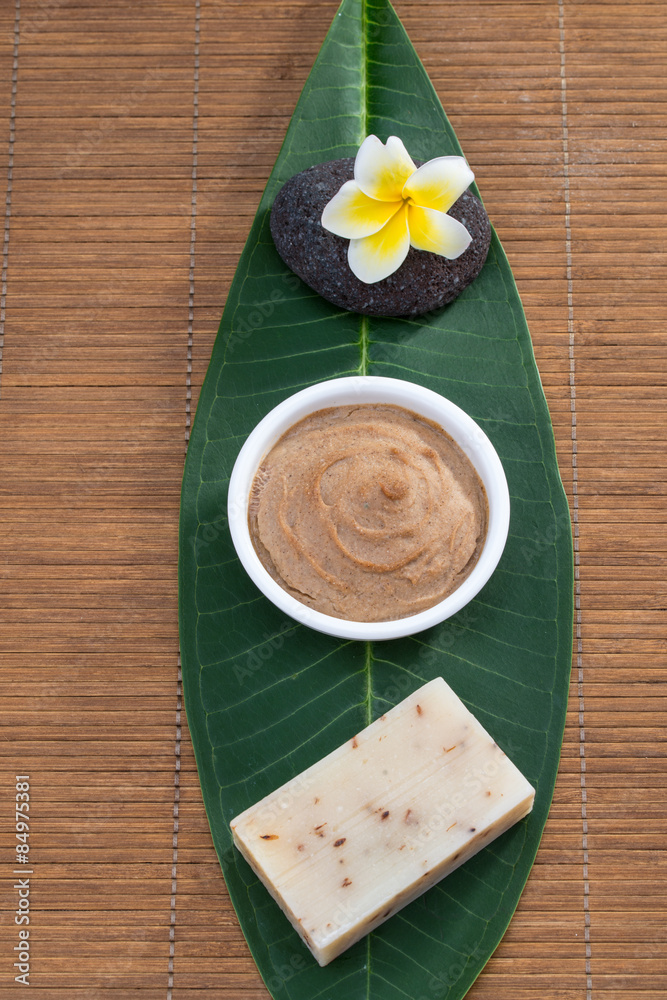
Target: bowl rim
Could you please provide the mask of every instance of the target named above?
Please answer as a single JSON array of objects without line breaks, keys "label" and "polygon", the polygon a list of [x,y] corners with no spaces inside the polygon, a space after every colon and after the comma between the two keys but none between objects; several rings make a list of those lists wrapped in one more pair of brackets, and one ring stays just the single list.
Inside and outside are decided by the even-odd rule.
[{"label": "bowl rim", "polygon": [[[431,389],[411,381],[381,376],[357,375],[327,379],[297,391],[275,406],[256,424],[239,451],[230,476],[227,511],[229,528],[235,550],[246,572],[264,595],[291,618],[317,631],[340,638],[373,641],[405,637],[423,631],[451,617],[476,596],[492,575],[502,555],[509,531],[510,509],[509,489],[501,461],[490,439],[473,418],[455,403]],[[302,604],[279,585],[262,565],[251,540],[247,513],[251,486],[262,459],[289,428],[311,413],[324,408],[355,403],[387,403],[404,407],[437,424],[451,436],[471,460],[484,484],[487,496],[489,517],[485,542],[479,558],[471,573],[454,592],[432,607],[407,617],[384,622],[361,622],[332,617]]]}]

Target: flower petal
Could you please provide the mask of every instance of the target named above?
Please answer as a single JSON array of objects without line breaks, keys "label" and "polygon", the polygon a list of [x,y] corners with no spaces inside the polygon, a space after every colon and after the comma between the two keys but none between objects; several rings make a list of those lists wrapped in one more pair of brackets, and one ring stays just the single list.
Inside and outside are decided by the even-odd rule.
[{"label": "flower petal", "polygon": [[421,166],[407,179],[402,191],[403,197],[420,206],[446,213],[474,179],[474,175],[463,157],[455,156],[444,156],[432,159]]},{"label": "flower petal", "polygon": [[432,252],[453,260],[460,256],[470,244],[472,238],[466,228],[459,221],[444,213],[420,206],[410,205],[408,209],[408,221],[411,245],[417,249]]},{"label": "flower petal", "polygon": [[401,193],[406,181],[416,168],[401,139],[390,135],[385,146],[375,135],[369,135],[360,147],[355,160],[354,177],[362,191],[370,197],[383,201],[395,202],[401,199]]},{"label": "flower petal", "polygon": [[368,284],[377,282],[387,277],[399,268],[405,259],[410,247],[410,238],[407,219],[407,205],[398,210],[390,221],[376,234],[360,239],[351,239],[348,251],[348,262],[353,273],[362,281]]},{"label": "flower petal", "polygon": [[322,226],[336,235],[350,239],[366,237],[378,232],[389,220],[403,204],[402,199],[393,203],[378,201],[365,194],[353,179],[344,183],[338,192],[325,207],[321,218]]}]

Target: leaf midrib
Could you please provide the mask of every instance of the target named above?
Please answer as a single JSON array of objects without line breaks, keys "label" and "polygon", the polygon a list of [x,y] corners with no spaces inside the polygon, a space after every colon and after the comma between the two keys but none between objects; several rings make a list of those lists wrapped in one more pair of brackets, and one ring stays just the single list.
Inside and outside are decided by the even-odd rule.
[{"label": "leaf midrib", "polygon": [[[369,112],[368,105],[368,63],[367,0],[361,0],[361,46],[362,50],[361,69],[361,107],[359,119],[359,146],[363,142],[367,134]],[[373,719],[372,671],[373,655],[372,644],[366,641],[365,660],[366,684],[365,713],[366,717],[366,725],[370,725]],[[369,321],[367,316],[360,316],[360,360],[359,369],[361,376],[369,374]],[[368,976],[370,982],[370,936],[368,942]]]},{"label": "leaf midrib", "polygon": [[361,0],[361,45],[363,52],[361,63],[361,107],[359,119],[359,146],[366,137],[368,122],[368,44],[367,21],[367,0]]},{"label": "leaf midrib", "polygon": [[[368,64],[369,60],[367,22],[367,0],[361,0],[360,18],[361,22],[361,40],[360,47],[362,51],[361,66],[359,132],[359,146],[365,140],[367,133],[369,113],[368,104]],[[360,356],[359,373],[364,376],[368,374],[369,364],[368,352],[369,340],[369,322],[367,316],[360,315]]]}]

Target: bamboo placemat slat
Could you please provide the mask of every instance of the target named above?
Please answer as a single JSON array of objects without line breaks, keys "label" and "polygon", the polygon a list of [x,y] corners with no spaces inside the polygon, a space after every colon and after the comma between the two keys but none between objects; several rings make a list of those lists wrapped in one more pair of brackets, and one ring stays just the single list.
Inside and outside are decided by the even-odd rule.
[{"label": "bamboo placemat slat", "polygon": [[[30,773],[31,998],[194,1000],[206,993],[231,1000],[267,998],[231,909],[208,831],[182,708],[178,661],[176,572],[179,487],[188,432],[229,283],[296,100],[338,4],[334,1],[114,0],[5,0],[0,6],[0,187],[6,194],[0,389],[0,578],[3,592],[0,659],[7,696],[0,726],[0,838],[4,891],[0,935],[0,1000],[24,995],[14,978],[14,775]],[[468,996],[473,1000],[660,1000],[667,994],[667,902],[665,898],[665,503],[665,173],[667,87],[664,78],[667,19],[662,4],[551,0],[497,0],[465,5],[446,0],[400,0],[395,4],[456,129],[518,280],[554,425],[561,471],[575,517],[578,569],[577,632],[566,734],[554,802],[535,866],[507,935]]]}]

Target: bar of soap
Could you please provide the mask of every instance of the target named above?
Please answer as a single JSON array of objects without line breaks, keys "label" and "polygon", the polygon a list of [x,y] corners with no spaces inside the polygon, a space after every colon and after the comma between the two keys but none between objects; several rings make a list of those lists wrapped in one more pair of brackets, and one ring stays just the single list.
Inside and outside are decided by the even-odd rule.
[{"label": "bar of soap", "polygon": [[322,967],[466,861],[529,812],[534,802],[534,789],[441,677],[434,679],[307,770],[237,816],[231,823],[235,845],[272,895]]}]

